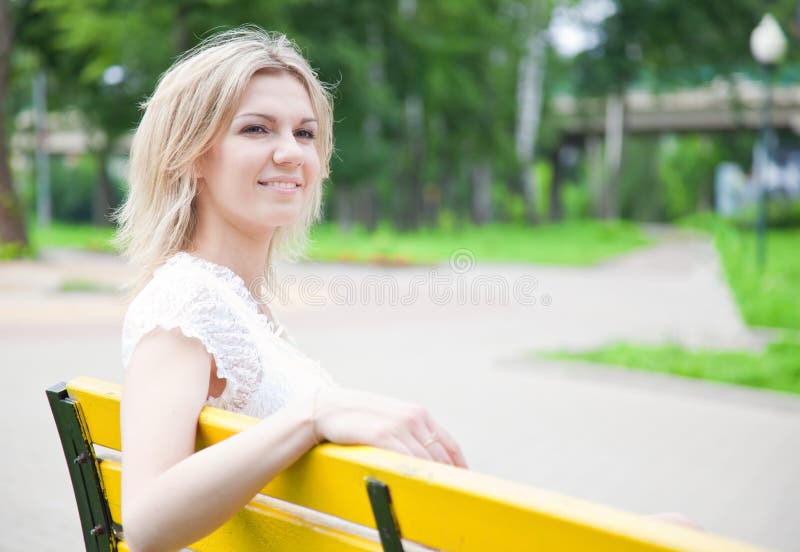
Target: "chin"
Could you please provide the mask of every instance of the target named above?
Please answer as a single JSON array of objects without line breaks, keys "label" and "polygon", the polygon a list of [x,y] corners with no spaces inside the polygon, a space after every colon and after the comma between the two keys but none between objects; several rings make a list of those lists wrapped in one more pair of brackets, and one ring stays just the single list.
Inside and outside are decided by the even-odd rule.
[{"label": "chin", "polygon": [[297,223],[300,219],[300,212],[292,215],[272,216],[261,219],[257,225],[260,232],[273,232],[277,229],[283,227],[291,226]]}]

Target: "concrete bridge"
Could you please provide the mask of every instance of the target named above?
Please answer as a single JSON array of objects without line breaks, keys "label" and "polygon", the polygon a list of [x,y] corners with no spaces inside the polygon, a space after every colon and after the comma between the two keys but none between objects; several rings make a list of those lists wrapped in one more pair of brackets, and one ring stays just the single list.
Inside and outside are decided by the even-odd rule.
[{"label": "concrete bridge", "polygon": [[[760,129],[763,123],[764,111],[768,90],[763,82],[744,80],[729,81],[718,77],[708,85],[660,93],[644,90],[633,90],[626,93],[622,102],[625,112],[624,128],[626,133],[645,134],[655,134],[679,132],[722,132]],[[611,118],[616,115],[615,104],[620,98],[594,98],[584,99],[571,96],[557,96],[552,104],[558,118],[561,128],[566,135],[579,136],[605,134]],[[771,116],[773,127],[780,129],[789,129],[800,135],[800,85],[771,87],[772,103]]]}]

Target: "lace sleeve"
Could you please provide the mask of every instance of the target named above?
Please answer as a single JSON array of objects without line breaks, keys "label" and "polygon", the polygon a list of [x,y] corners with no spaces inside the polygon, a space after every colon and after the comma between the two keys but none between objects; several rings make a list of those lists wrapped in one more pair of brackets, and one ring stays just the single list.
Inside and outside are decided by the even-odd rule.
[{"label": "lace sleeve", "polygon": [[238,394],[235,388],[244,383],[240,375],[252,371],[252,367],[260,364],[258,351],[247,329],[216,290],[209,287],[207,283],[189,273],[174,270],[167,272],[157,272],[153,279],[132,301],[125,316],[122,338],[122,356],[123,368],[127,370],[133,351],[142,337],[157,328],[170,330],[178,327],[185,336],[198,339],[215,359],[218,377],[228,379],[226,393]]}]

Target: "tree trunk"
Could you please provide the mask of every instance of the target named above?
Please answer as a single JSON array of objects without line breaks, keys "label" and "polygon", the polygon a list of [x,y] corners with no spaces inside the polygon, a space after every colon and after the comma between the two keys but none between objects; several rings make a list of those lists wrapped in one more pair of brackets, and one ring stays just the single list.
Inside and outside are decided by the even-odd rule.
[{"label": "tree trunk", "polygon": [[625,118],[624,92],[608,95],[606,109],[605,127],[606,179],[604,189],[604,216],[608,219],[618,218],[619,214],[619,205],[618,194],[621,171]]},{"label": "tree trunk", "polygon": [[492,167],[489,161],[484,160],[477,163],[472,169],[473,199],[473,221],[477,224],[484,224],[492,221]]},{"label": "tree trunk", "polygon": [[563,180],[564,166],[561,153],[564,144],[559,144],[554,151],[552,157],[553,174],[550,189],[550,202],[549,218],[551,222],[560,222],[563,217],[563,213],[561,197],[561,181]]},{"label": "tree trunk", "polygon": [[109,149],[103,149],[97,152],[96,157],[98,165],[97,170],[97,178],[93,196],[92,217],[93,223],[98,226],[104,226],[109,225],[108,215],[111,209],[111,200],[112,196],[111,185],[111,181],[108,172],[108,162],[110,155]]},{"label": "tree trunk", "polygon": [[332,195],[335,199],[335,213],[337,224],[340,230],[344,232],[348,232],[352,229],[354,221],[353,204],[353,188],[340,186],[335,191]]},{"label": "tree trunk", "polygon": [[52,219],[52,212],[50,166],[50,159],[47,141],[47,85],[46,74],[42,68],[33,79],[33,98],[35,129],[36,136],[35,159],[37,227],[49,227]]},{"label": "tree trunk", "polygon": [[372,185],[360,187],[361,202],[360,200],[362,219],[366,226],[368,232],[373,233],[377,228],[378,222],[376,186]]},{"label": "tree trunk", "polygon": [[27,248],[28,243],[22,207],[13,186],[9,162],[9,151],[6,134],[6,101],[9,82],[12,44],[13,45],[12,26],[9,0],[0,0],[0,247],[4,244],[18,244],[20,250]]},{"label": "tree trunk", "polygon": [[[366,38],[367,44],[373,56],[367,72],[367,86],[374,90],[378,91],[385,86],[386,77],[385,64],[385,47],[382,28],[378,20],[373,19],[366,24]],[[362,216],[369,232],[375,232],[378,222],[378,200],[377,193],[378,183],[373,175],[367,174],[360,186],[361,194],[360,208],[362,212]],[[362,128],[364,144],[369,148],[382,142],[383,126],[379,113],[373,105],[369,103]]]},{"label": "tree trunk", "polygon": [[538,192],[534,173],[532,168],[528,162],[521,167],[521,171],[519,176],[522,189],[525,208],[525,220],[531,225],[536,225],[539,221],[537,198]]},{"label": "tree trunk", "polygon": [[525,207],[526,218],[530,224],[536,224],[538,217],[536,201],[537,197],[536,183],[530,167],[534,155],[541,115],[545,52],[546,42],[542,33],[535,32],[529,36],[526,45],[526,51],[519,63],[517,85],[517,110],[515,140],[517,158],[521,172],[519,178],[522,188]]},{"label": "tree trunk", "polygon": [[190,8],[183,2],[179,2],[176,7],[175,20],[173,24],[173,43],[176,51],[179,55],[189,49],[191,45],[191,36],[188,29],[187,18],[188,12]]},{"label": "tree trunk", "polygon": [[413,229],[418,227],[422,210],[422,171],[424,159],[424,130],[423,126],[424,116],[423,99],[417,94],[412,94],[405,99],[405,111],[409,157],[406,186],[400,186],[401,192],[405,192],[403,227],[407,229]]},{"label": "tree trunk", "polygon": [[603,158],[602,141],[599,136],[591,135],[587,137],[586,148],[587,152],[588,178],[588,182],[592,208],[592,212],[595,218],[601,218],[605,217],[604,206],[603,188],[604,182],[604,165]]}]

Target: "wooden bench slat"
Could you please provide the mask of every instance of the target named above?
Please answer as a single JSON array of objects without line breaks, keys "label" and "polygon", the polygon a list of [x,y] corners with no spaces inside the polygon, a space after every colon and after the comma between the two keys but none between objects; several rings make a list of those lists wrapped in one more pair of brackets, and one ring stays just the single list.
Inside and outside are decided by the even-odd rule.
[{"label": "wooden bench slat", "polygon": [[[289,512],[269,503],[269,497],[256,497],[251,503],[213,533],[188,547],[199,552],[221,552],[255,550],[286,551],[311,550],[323,552],[377,552],[381,550],[376,533],[371,539],[344,531],[332,523],[326,524],[311,518]],[[121,525],[121,466],[116,462],[105,460],[99,465],[113,521]]]},{"label": "wooden bench slat", "polygon": [[[579,549],[633,551],[752,551],[756,548],[726,539],[653,520],[599,505],[472,472],[368,447],[348,447],[326,444],[315,448],[262,489],[263,494],[339,517],[360,525],[375,527],[364,481],[367,476],[379,479],[389,486],[395,511],[403,537],[436,549],[470,551],[499,550],[574,550]],[[94,442],[119,450],[119,407],[120,387],[90,378],[78,378],[67,385],[70,395],[80,401]],[[206,407],[199,416],[198,447],[209,446],[260,421],[233,413]]]}]

